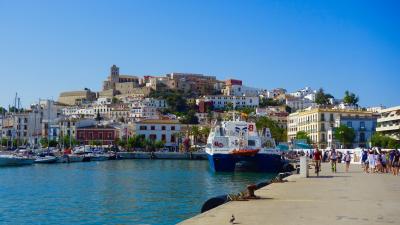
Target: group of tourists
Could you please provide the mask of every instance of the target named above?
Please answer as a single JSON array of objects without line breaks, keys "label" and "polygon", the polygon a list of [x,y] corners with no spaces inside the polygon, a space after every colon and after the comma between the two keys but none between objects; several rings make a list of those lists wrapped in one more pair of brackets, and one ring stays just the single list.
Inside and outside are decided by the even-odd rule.
[{"label": "group of tourists", "polygon": [[[361,154],[361,161],[363,169],[366,173],[391,173],[395,176],[398,176],[400,167],[400,151],[394,150],[384,152],[379,149],[371,150],[363,150]],[[330,162],[332,174],[337,172],[337,163],[345,163],[345,172],[349,171],[350,164],[352,160],[352,154],[349,150],[343,153],[334,149],[327,151],[323,153],[317,148],[312,152],[305,154],[313,160],[316,168],[316,173],[320,171],[321,166],[321,162]]]},{"label": "group of tourists", "polygon": [[363,168],[366,173],[391,173],[395,176],[398,176],[400,167],[400,152],[397,150],[393,150],[385,152],[379,150],[379,149],[377,150],[363,150],[361,157],[361,160]]}]

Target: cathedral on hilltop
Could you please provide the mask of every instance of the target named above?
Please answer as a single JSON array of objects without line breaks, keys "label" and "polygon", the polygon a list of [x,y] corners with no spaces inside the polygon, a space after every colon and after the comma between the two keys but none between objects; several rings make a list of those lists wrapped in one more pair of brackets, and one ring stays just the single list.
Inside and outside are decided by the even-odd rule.
[{"label": "cathedral on hilltop", "polygon": [[120,75],[118,66],[114,65],[110,68],[110,74],[107,78],[107,80],[103,82],[103,90],[100,94],[101,96],[105,96],[110,97],[117,95],[127,95],[132,93],[136,89],[139,87],[139,78],[136,76],[124,75]]}]

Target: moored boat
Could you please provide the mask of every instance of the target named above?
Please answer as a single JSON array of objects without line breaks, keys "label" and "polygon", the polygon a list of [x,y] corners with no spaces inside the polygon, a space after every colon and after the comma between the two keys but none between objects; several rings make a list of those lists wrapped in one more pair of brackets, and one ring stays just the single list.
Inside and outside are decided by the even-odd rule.
[{"label": "moored boat", "polygon": [[110,155],[105,153],[100,154],[90,153],[86,155],[89,157],[90,157],[90,161],[105,161],[109,159]]},{"label": "moored boat", "polygon": [[211,170],[218,172],[231,172],[235,171],[237,165],[248,165],[249,170],[259,172],[277,172],[282,169],[284,162],[281,157],[281,152],[276,148],[275,143],[268,128],[264,128],[260,133],[257,131],[255,123],[238,120],[233,120],[229,121],[223,121],[212,128],[207,141],[206,150]]},{"label": "moored boat", "polygon": [[55,163],[59,160],[58,159],[56,156],[52,156],[48,155],[47,156],[43,156],[43,157],[40,156],[36,158],[35,163],[46,164]]},{"label": "moored boat", "polygon": [[0,155],[0,166],[18,166],[31,165],[34,163],[35,159],[27,156],[13,155]]}]

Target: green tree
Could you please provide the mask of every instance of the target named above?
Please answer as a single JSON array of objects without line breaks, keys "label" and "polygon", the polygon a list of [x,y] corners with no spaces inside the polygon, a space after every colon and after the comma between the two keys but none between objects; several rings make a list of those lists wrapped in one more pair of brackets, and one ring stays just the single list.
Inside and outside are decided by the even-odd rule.
[{"label": "green tree", "polygon": [[132,149],[134,152],[136,148],[140,148],[144,147],[143,140],[140,136],[136,135],[132,137],[130,137],[128,138],[127,145],[128,149]]},{"label": "green tree", "polygon": [[154,150],[155,146],[155,140],[149,139],[144,139],[143,143],[145,148],[147,152],[152,151]]},{"label": "green tree", "polygon": [[263,116],[262,116],[256,119],[256,125],[258,129],[267,128],[269,128],[271,132],[272,137],[278,142],[283,142],[287,141],[287,133],[286,129],[279,127],[278,123],[272,120],[267,117]]},{"label": "green tree", "polygon": [[242,113],[244,113],[248,115],[255,113],[255,108],[245,107],[239,109],[236,111],[238,111]]},{"label": "green tree", "polygon": [[7,146],[8,140],[8,139],[3,137],[1,140],[1,145],[3,146]]},{"label": "green tree", "polygon": [[299,140],[306,140],[307,144],[311,144],[312,142],[309,136],[308,137],[308,133],[304,131],[298,131],[296,134],[296,139]]},{"label": "green tree", "polygon": [[353,147],[351,146],[355,138],[355,132],[353,128],[350,128],[345,125],[341,124],[338,128],[335,129],[334,134],[335,139],[339,140],[345,147]]},{"label": "green tree", "polygon": [[97,140],[91,140],[90,142],[89,140],[89,145],[94,146],[101,146],[102,145],[101,141]]},{"label": "green tree", "polygon": [[234,104],[232,102],[228,102],[225,107],[225,111],[235,110],[234,109]]},{"label": "green tree", "polygon": [[343,99],[343,102],[347,104],[352,105],[358,106],[359,98],[359,97],[354,94],[355,93],[349,92],[347,89],[345,92],[345,95]]},{"label": "green tree", "polygon": [[189,110],[191,111],[188,111],[186,115],[185,115],[181,118],[180,122],[184,124],[197,124],[199,123],[198,118],[196,115],[196,112],[193,110]]},{"label": "green tree", "polygon": [[283,102],[277,101],[279,100],[275,100],[272,98],[260,98],[259,102],[259,106],[261,107],[274,106],[278,106],[283,105]]},{"label": "green tree", "polygon": [[163,141],[159,140],[160,141],[156,141],[154,144],[155,148],[158,150],[164,148],[165,144]]},{"label": "green tree", "polygon": [[66,135],[62,137],[62,142],[66,148],[69,148],[78,144],[78,143],[75,138],[71,137],[67,135]]},{"label": "green tree", "polygon": [[317,92],[315,96],[315,103],[319,105],[328,105],[329,103],[329,99],[328,97],[332,95],[328,94],[325,94],[324,90],[321,87]]},{"label": "green tree", "polygon": [[57,147],[58,143],[59,145],[58,141],[54,140],[50,140],[49,142],[49,146],[52,147]]},{"label": "green tree", "polygon": [[198,126],[192,126],[190,130],[191,137],[192,135],[193,137],[193,144],[196,145],[197,145],[198,139],[201,133],[201,132]]},{"label": "green tree", "polygon": [[112,104],[116,104],[121,102],[120,101],[118,98],[114,97],[112,99]]},{"label": "green tree", "polygon": [[200,129],[201,135],[201,137],[205,140],[202,142],[206,143],[208,137],[211,130],[211,128],[209,127],[202,127],[201,131]]},{"label": "green tree", "polygon": [[48,146],[48,141],[47,137],[44,137],[40,139],[40,144],[43,148],[47,148]]},{"label": "green tree", "polygon": [[395,139],[388,136],[383,135],[379,133],[374,133],[376,134],[373,134],[370,140],[371,141],[371,145],[375,147],[388,148],[394,149],[396,148],[400,148],[400,141],[398,141]]},{"label": "green tree", "polygon": [[7,110],[3,107],[0,106],[0,114],[4,114],[7,113]]},{"label": "green tree", "polygon": [[166,112],[175,113],[173,114],[179,113],[183,113],[187,111],[188,107],[185,96],[182,92],[176,91],[166,90],[168,91],[152,91],[149,96],[155,98],[161,99],[165,99],[168,105],[168,110],[167,108]]}]

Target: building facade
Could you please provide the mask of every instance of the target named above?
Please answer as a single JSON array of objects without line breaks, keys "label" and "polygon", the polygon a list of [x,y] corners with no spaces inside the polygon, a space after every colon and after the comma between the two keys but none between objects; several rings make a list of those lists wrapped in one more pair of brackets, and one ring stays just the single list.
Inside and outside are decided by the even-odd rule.
[{"label": "building facade", "polygon": [[259,106],[259,97],[241,96],[235,96],[215,95],[206,95],[208,96],[205,96],[201,99],[197,99],[196,102],[197,106],[201,101],[208,102],[212,102],[214,109],[222,109],[229,106],[230,105],[235,108],[243,108],[247,107],[251,108],[255,108]]},{"label": "building facade", "polygon": [[97,96],[96,93],[93,92],[89,89],[84,89],[86,90],[78,91],[62,92],[59,97],[58,102],[60,102],[60,103],[72,106],[73,105],[80,105],[85,103],[89,103],[95,101]]},{"label": "building facade", "polygon": [[295,140],[297,132],[301,131],[305,131],[308,135],[313,143],[317,145],[320,148],[324,148],[328,147],[328,131],[338,126],[337,121],[341,121],[341,118],[345,118],[348,120],[352,119],[356,120],[361,119],[369,120],[370,118],[377,117],[372,112],[356,110],[344,110],[340,109],[320,108],[312,108],[314,109],[309,109],[292,113],[288,117],[288,141],[292,142]]},{"label": "building facade", "polygon": [[376,131],[380,133],[391,137],[397,140],[400,140],[400,106],[395,106],[397,107],[393,107],[385,109],[379,110],[378,127],[377,125]]},{"label": "building facade", "polygon": [[355,135],[354,141],[353,142],[351,148],[355,148],[359,147],[364,148],[370,147],[370,140],[372,136],[375,132],[377,124],[377,116],[365,117],[355,117],[341,116],[335,120],[335,127],[329,129],[327,133],[328,145],[327,147],[332,148],[342,148],[344,147],[340,140],[335,139],[334,135],[335,129],[341,125],[344,125],[350,128],[353,128]]},{"label": "building facade", "polygon": [[93,126],[81,127],[77,128],[77,134],[76,138],[77,142],[81,144],[88,145],[94,143],[98,143],[102,145],[114,145],[115,143],[116,138],[120,136],[117,133],[117,129],[111,126],[106,126],[97,125]]},{"label": "building facade", "polygon": [[178,135],[181,131],[181,124],[176,120],[143,120],[135,123],[133,128],[135,136],[136,134],[144,138],[149,139],[156,141],[160,141],[164,142],[165,147],[169,148],[172,151],[179,151],[179,135]]}]

